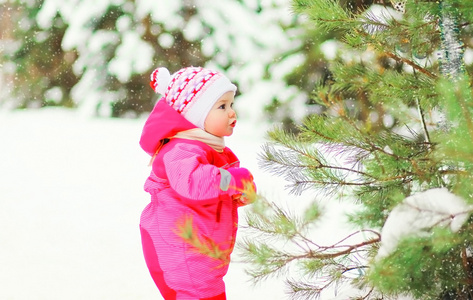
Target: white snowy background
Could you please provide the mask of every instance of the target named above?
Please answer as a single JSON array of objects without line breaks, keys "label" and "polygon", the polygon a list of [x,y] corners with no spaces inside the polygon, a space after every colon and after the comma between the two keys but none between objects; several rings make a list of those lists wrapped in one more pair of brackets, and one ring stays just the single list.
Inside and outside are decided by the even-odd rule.
[{"label": "white snowy background", "polygon": [[[138,142],[144,119],[111,119],[86,117],[73,110],[48,108],[37,110],[15,111],[0,111],[0,168],[1,172],[0,197],[0,299],[18,300],[89,299],[161,299],[145,265],[142,254],[138,224],[141,211],[149,201],[149,196],[143,190],[143,184],[150,170],[148,166],[149,158],[139,147]],[[257,125],[249,121],[240,120],[233,136],[227,139],[227,144],[238,155],[243,165],[253,171],[260,193],[286,207],[296,207],[304,202],[302,197],[288,196],[283,187],[285,183],[279,178],[271,175],[258,168],[257,159],[267,126],[263,124]],[[250,282],[250,277],[244,273],[244,267],[236,252],[226,279],[228,300],[247,299],[288,299],[282,280],[270,279],[255,287]],[[329,224],[320,230],[321,241],[333,239],[337,220],[328,213],[326,220]],[[334,299],[334,293],[327,295],[324,299]],[[331,206],[335,214],[338,203]],[[239,210],[243,220],[244,210]],[[239,239],[245,233],[240,230]]]}]

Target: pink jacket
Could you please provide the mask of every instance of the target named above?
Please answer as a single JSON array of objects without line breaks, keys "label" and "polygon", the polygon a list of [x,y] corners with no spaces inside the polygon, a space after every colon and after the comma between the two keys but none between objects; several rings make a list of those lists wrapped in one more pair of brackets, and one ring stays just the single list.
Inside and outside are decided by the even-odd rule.
[{"label": "pink jacket", "polygon": [[[239,167],[238,159],[228,147],[221,154],[204,143],[199,141],[173,138],[162,147],[152,163],[152,171],[145,184],[145,190],[151,194],[151,201],[142,212],[140,224],[151,236],[168,285],[175,290],[186,289],[192,284],[201,296],[215,295],[217,290],[225,291],[221,278],[227,273],[228,265],[222,266],[222,262],[194,252],[175,232],[177,223],[185,216],[192,216],[195,231],[202,237],[209,238],[219,245],[222,250],[232,250],[235,241],[238,219],[237,209],[238,203],[231,198],[231,190],[221,191],[221,168]],[[140,142],[141,147],[150,155],[154,155],[162,139],[173,136],[180,131],[196,128],[162,100],[158,101],[145,124]]]}]

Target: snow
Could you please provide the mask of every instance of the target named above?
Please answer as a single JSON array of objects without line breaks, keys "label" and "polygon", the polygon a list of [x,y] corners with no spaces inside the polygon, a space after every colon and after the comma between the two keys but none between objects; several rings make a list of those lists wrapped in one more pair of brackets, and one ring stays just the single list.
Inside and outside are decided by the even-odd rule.
[{"label": "snow", "polygon": [[461,198],[451,193],[445,188],[435,188],[408,197],[393,209],[386,221],[381,232],[382,240],[381,245],[376,258],[380,259],[388,255],[395,250],[397,245],[402,238],[408,236],[419,236],[428,234],[429,229],[435,226],[448,226],[454,232],[458,231],[473,210],[473,206],[468,204]]},{"label": "snow", "polygon": [[[149,157],[137,146],[143,120],[126,120],[85,118],[79,112],[62,109],[42,109],[33,111],[19,111],[0,114],[0,140],[2,141],[0,167],[2,171],[0,190],[2,208],[0,212],[1,232],[0,263],[1,299],[70,299],[160,299],[146,268],[142,254],[138,225],[141,211],[149,201],[149,197],[143,190],[143,184],[149,172],[147,165]],[[234,262],[227,276],[228,299],[241,299],[243,293],[246,299],[285,299],[282,284],[267,283],[255,288],[251,286],[241,264]],[[256,153],[262,136],[242,121],[239,126],[244,132],[236,130],[234,141],[227,142],[240,156],[244,165],[256,170]],[[266,178],[257,170],[255,175],[262,191],[268,188]]]},{"label": "snow", "polygon": [[61,89],[61,88],[56,86],[50,89],[45,92],[44,96],[47,101],[52,101],[56,103],[60,103],[61,99],[62,101],[63,93]]},{"label": "snow", "polygon": [[136,2],[136,17],[140,19],[144,17],[149,13],[151,13],[151,16],[154,22],[158,23],[162,23],[165,27],[167,31],[177,30],[182,27],[182,24],[184,24],[182,17],[179,13],[180,8],[184,5],[182,0],[172,1],[162,0],[150,1],[144,0],[140,0]]},{"label": "snow", "polygon": [[[149,201],[149,195],[143,191],[143,184],[149,173],[149,157],[139,148],[138,143],[144,119],[102,119],[86,117],[79,111],[49,108],[36,110],[0,112],[0,140],[2,141],[0,167],[2,171],[0,190],[2,208],[0,212],[0,265],[1,299],[17,300],[94,299],[161,299],[144,263],[138,225],[141,212]],[[298,197],[288,195],[284,189],[285,182],[280,178],[272,176],[258,168],[258,156],[268,126],[262,124],[256,125],[241,117],[233,137],[227,138],[226,143],[240,158],[242,165],[252,171],[260,193],[270,200],[294,211],[312,201],[313,195]],[[245,272],[237,251],[233,254],[229,272],[225,277],[228,299],[288,299],[282,279],[271,279],[254,286]],[[337,232],[340,211],[347,210],[335,202],[322,205],[327,213],[323,220],[325,225],[314,232],[320,242],[330,244],[341,236]],[[324,299],[334,299],[333,293],[328,293]],[[245,208],[241,208],[240,213],[243,221]],[[238,239],[246,233],[240,229]]]},{"label": "snow", "polygon": [[[296,99],[295,104],[298,115],[306,115],[307,111],[300,109],[300,103],[307,101],[307,94],[294,86],[287,87],[284,78],[305,59],[294,51],[301,48],[303,28],[284,30],[284,27],[291,27],[298,17],[291,11],[289,0],[271,0],[263,1],[247,0],[238,2],[229,0],[212,2],[200,0],[192,2],[182,0],[170,1],[161,0],[151,1],[138,0],[132,3],[121,0],[70,0],[66,1],[54,0],[45,0],[38,13],[37,20],[43,30],[48,31],[53,25],[53,19],[58,13],[67,25],[62,44],[63,49],[67,51],[73,50],[79,55],[73,66],[74,73],[80,77],[80,81],[73,87],[73,100],[85,112],[110,117],[110,101],[123,100],[123,96],[110,93],[109,79],[111,75],[123,83],[130,81],[134,74],[148,76],[148,71],[161,65],[153,65],[152,58],[156,53],[143,36],[145,19],[149,14],[154,25],[151,32],[159,32],[157,41],[165,50],[173,46],[174,38],[170,33],[180,30],[189,42],[197,42],[201,44],[203,54],[213,58],[204,67],[219,70],[225,69],[227,76],[239,85],[240,92],[244,93],[262,108],[276,98],[284,102]],[[120,6],[125,14],[116,21],[116,30],[110,30],[109,35],[105,35],[103,30],[93,30],[96,24],[112,5]],[[186,19],[180,12],[181,8],[187,5],[197,13]],[[263,94],[259,85],[263,76],[268,83]],[[272,71],[268,72],[270,66]]]},{"label": "snow", "polygon": [[172,47],[174,43],[175,39],[174,38],[171,34],[167,33],[161,33],[158,37],[159,44],[165,49],[168,49]]},{"label": "snow", "polygon": [[335,40],[328,40],[319,45],[320,49],[324,55],[325,58],[329,60],[333,60],[336,58],[338,49],[343,45],[339,42]]},{"label": "snow", "polygon": [[473,50],[468,48],[469,49],[465,49],[464,58],[465,65],[469,66],[470,65],[473,63]]},{"label": "snow", "polygon": [[[392,20],[398,20],[402,19],[403,15],[398,11],[388,7],[380,5],[374,4],[369,7],[365,12],[364,15],[367,20],[371,21],[375,24],[382,24],[386,25]],[[378,31],[383,30],[383,28],[376,25],[370,24],[365,24],[363,27],[367,33],[372,34],[376,33]]]},{"label": "snow", "polygon": [[[50,109],[15,111],[0,111],[0,140],[2,141],[0,167],[2,171],[0,190],[2,208],[0,212],[0,265],[1,299],[21,300],[26,299],[160,299],[146,268],[142,254],[138,225],[141,211],[149,201],[149,196],[143,190],[143,184],[149,172],[148,164],[149,158],[137,145],[144,119],[101,119],[88,117],[82,110]],[[257,157],[265,140],[265,133],[269,126],[263,123],[256,124],[250,121],[252,117],[241,116],[233,137],[227,138],[226,143],[239,157],[243,166],[251,170],[255,178],[259,193],[283,208],[298,213],[315,199],[320,203],[325,214],[311,235],[318,244],[331,245],[351,230],[340,222],[340,214],[357,208],[337,201],[327,202],[310,193],[298,197],[288,194],[284,189],[286,182],[260,169]],[[464,223],[473,207],[445,189],[432,189],[407,198],[391,212],[382,231],[382,240],[378,258],[389,255],[405,235],[426,235],[427,229],[435,225],[448,226],[454,233]],[[254,286],[250,283],[250,277],[245,274],[239,253],[235,251],[226,280],[228,299],[288,299],[282,279],[271,279]],[[355,292],[348,287],[343,287],[335,297],[333,291],[327,291],[320,299],[345,299]],[[242,94],[236,103],[242,105],[246,102]],[[240,229],[238,239],[244,238],[245,231]],[[242,222],[246,207],[240,210]]]},{"label": "snow", "polygon": [[142,40],[138,34],[134,31],[126,31],[123,36],[123,43],[120,44],[116,50],[116,54],[113,59],[109,62],[108,67],[109,72],[117,77],[120,82],[124,83],[128,82],[133,74],[141,74],[148,70],[153,64],[153,49],[150,44]]}]

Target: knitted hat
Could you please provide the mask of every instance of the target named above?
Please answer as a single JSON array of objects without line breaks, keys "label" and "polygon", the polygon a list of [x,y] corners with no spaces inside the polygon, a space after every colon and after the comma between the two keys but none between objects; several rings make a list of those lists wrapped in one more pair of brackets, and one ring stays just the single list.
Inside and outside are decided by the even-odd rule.
[{"label": "knitted hat", "polygon": [[164,96],[164,100],[175,110],[194,125],[204,130],[204,123],[208,113],[212,107],[222,95],[229,91],[236,92],[236,86],[231,83],[229,79],[219,72],[199,67],[190,67],[184,68],[171,75],[166,68],[162,67],[152,71],[150,84],[154,91]]}]

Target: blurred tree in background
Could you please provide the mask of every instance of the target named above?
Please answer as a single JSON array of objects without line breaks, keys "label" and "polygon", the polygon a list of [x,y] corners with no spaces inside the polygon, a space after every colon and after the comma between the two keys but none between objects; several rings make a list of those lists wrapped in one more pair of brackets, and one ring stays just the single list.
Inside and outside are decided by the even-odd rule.
[{"label": "blurred tree in background", "polygon": [[[114,116],[136,116],[151,109],[156,98],[148,84],[149,73],[157,66],[166,66],[173,72],[184,66],[201,65],[222,70],[239,86],[240,102],[236,105],[242,116],[249,115],[256,120],[266,117],[270,121],[283,123],[285,128],[292,129],[307,115],[322,112],[325,108],[308,97],[314,88],[314,81],[323,87],[331,80],[331,74],[327,67],[330,60],[340,59],[332,46],[342,37],[341,32],[320,30],[309,25],[305,17],[291,13],[289,0],[225,0],[208,4],[196,0],[158,1],[153,2],[124,0],[77,1],[65,3],[58,0],[26,1],[2,1],[0,8],[2,12],[2,33],[0,58],[4,84],[0,106],[21,108],[57,105],[71,107],[77,107],[89,115]],[[365,7],[373,1],[341,1],[353,11]],[[257,109],[249,110],[244,103],[257,103]]]},{"label": "blurred tree in background", "polygon": [[[306,106],[311,87],[307,82],[323,75],[324,63],[314,63],[308,67],[302,67],[308,55],[313,62],[324,57],[317,52],[314,38],[305,41],[306,31],[300,25],[304,21],[290,12],[288,0],[263,1],[259,0],[227,0],[208,2],[187,0],[165,1],[113,0],[63,2],[58,0],[29,1],[25,0],[10,1],[2,0],[0,8],[2,12],[2,36],[0,60],[2,67],[4,89],[0,103],[3,107],[22,108],[57,105],[77,108],[89,115],[134,117],[151,110],[156,98],[149,86],[149,74],[155,67],[166,66],[173,72],[184,66],[197,65],[223,70],[238,85],[241,96],[241,114],[260,120],[262,108],[267,108],[271,120],[287,122],[288,126],[308,113]],[[252,110],[246,110],[244,103],[250,101],[258,105]],[[301,83],[298,74],[308,74]],[[275,106],[284,109],[274,110]]]},{"label": "blurred tree in background", "polygon": [[[350,230],[333,242],[326,244],[313,232],[322,232],[324,211],[315,197],[302,213],[262,199],[255,202],[247,218],[248,229],[243,247],[245,257],[251,265],[249,272],[256,281],[272,276],[281,276],[286,280],[293,299],[312,299],[346,290],[336,299],[473,299],[473,218],[469,217],[473,209],[473,95],[471,85],[471,39],[473,27],[473,3],[469,0],[346,1],[326,0],[293,0],[294,11],[308,17],[314,29],[334,38],[321,44],[321,48],[330,46],[334,58],[327,61],[327,76],[315,84],[312,100],[320,108],[293,131],[278,127],[271,131],[261,159],[262,166],[274,174],[285,178],[295,195],[314,188],[318,194],[340,202],[340,207],[347,206],[353,207],[348,216],[340,215],[339,224],[349,224]],[[318,31],[315,36],[324,36]]]},{"label": "blurred tree in background", "polygon": [[[50,0],[43,1],[14,1],[5,3],[3,10],[10,13],[10,40],[3,54],[3,59],[8,66],[6,73],[14,74],[12,97],[2,100],[15,107],[32,107],[53,105],[76,106],[91,115],[113,116],[134,115],[151,110],[153,103],[153,93],[149,88],[148,72],[157,64],[172,67],[179,65],[203,64],[207,61],[199,49],[199,45],[190,42],[183,38],[182,28],[177,27],[180,18],[184,22],[192,16],[192,10],[185,7],[174,6],[169,10],[169,14],[175,14],[177,22],[166,27],[158,23],[152,24],[150,7],[139,8],[133,1],[78,1],[74,3]],[[164,30],[170,39],[158,43],[158,37]]]},{"label": "blurred tree in background", "polygon": [[[70,107],[73,103],[68,95],[78,79],[72,71],[72,64],[76,58],[76,54],[72,51],[63,51],[61,43],[66,27],[61,18],[56,15],[52,20],[52,25],[49,31],[44,31],[40,29],[37,23],[33,21],[36,17],[40,8],[39,3],[33,2],[28,6],[11,3],[3,4],[0,11],[2,18],[2,73],[7,76],[9,85],[4,88],[14,91],[10,97],[15,97],[15,106],[22,108],[31,107],[40,107],[44,105],[58,105]],[[8,102],[7,93],[3,90],[2,97],[2,102]]]},{"label": "blurred tree in background", "polygon": [[[335,63],[348,63],[357,57],[344,54],[344,47],[337,47],[345,39],[342,30],[323,30],[308,23],[306,16],[291,13],[289,0],[226,0],[209,4],[195,0],[159,1],[154,2],[122,0],[78,1],[63,3],[57,0],[27,1],[0,0],[1,20],[0,59],[3,82],[0,105],[4,107],[32,107],[56,105],[79,108],[89,115],[114,116],[136,116],[151,109],[156,97],[148,85],[148,75],[156,66],[167,66],[172,72],[187,65],[203,65],[225,71],[239,87],[240,96],[237,107],[242,116],[249,115],[256,120],[266,117],[270,121],[283,123],[285,128],[296,130],[294,124],[299,123],[306,115],[322,113],[326,108],[309,97],[314,90],[331,88],[332,74],[328,66]],[[369,101],[354,94],[365,94],[362,90],[357,91],[337,89],[338,95],[346,100],[352,112],[375,127],[394,126],[394,120],[379,107],[376,111],[369,110]],[[344,0],[339,3],[354,13],[377,3],[391,5],[388,1]],[[395,66],[389,64],[389,55],[382,54],[375,57],[363,57],[365,65],[376,64],[381,68],[400,68],[406,64],[398,60]],[[468,59],[466,68],[471,68],[472,42],[468,37],[470,30],[467,26],[462,33]],[[408,43],[399,41],[397,51],[410,51]],[[250,111],[245,103],[257,103],[258,109]],[[360,51],[358,55],[370,55],[371,51]],[[260,113],[261,109],[267,110],[265,116]],[[416,53],[417,58],[428,53]]]}]

